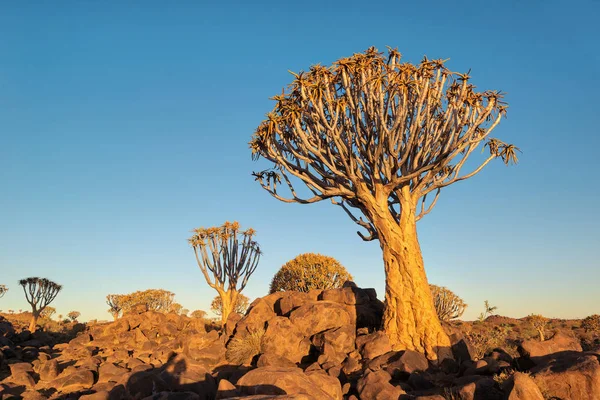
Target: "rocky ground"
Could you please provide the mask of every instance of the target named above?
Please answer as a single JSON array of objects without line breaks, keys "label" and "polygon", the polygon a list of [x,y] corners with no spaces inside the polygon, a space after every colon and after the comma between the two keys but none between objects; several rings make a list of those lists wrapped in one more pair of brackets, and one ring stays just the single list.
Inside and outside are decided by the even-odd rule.
[{"label": "rocky ground", "polygon": [[464,399],[600,399],[600,342],[599,337],[579,332],[576,321],[553,321],[549,331],[551,338],[543,342],[533,338],[535,332],[522,321],[495,316],[482,323],[457,322],[446,326],[452,340],[455,360],[446,360],[440,365],[431,365],[422,354],[410,351],[392,351],[386,336],[376,330],[380,323],[383,307],[373,289],[359,289],[350,285],[344,288],[306,293],[281,292],[255,300],[244,317],[233,313],[223,330],[208,330],[205,321],[172,314],[165,314],[138,309],[111,323],[70,326],[70,331],[58,334],[22,331],[5,319],[0,320],[0,399],[7,399],[209,399],[419,399],[423,400]]}]

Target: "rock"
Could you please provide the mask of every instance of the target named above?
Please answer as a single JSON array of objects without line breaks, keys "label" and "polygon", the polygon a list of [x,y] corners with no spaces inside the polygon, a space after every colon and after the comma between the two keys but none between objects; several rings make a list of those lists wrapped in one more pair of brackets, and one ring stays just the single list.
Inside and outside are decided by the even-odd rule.
[{"label": "rock", "polygon": [[202,399],[207,398],[212,399],[216,395],[217,389],[216,383],[209,370],[202,365],[194,362],[183,355],[176,355],[164,368],[160,375],[162,379],[168,386],[170,390],[177,391],[182,391],[193,392],[200,395]]},{"label": "rock", "polygon": [[496,388],[496,384],[493,378],[476,376],[478,377],[466,377],[472,380],[451,389],[451,392],[456,395],[456,398],[463,400],[502,400],[503,394],[500,390]]},{"label": "rock", "polygon": [[540,390],[531,377],[527,374],[519,372],[516,372],[503,384],[502,388],[506,395],[506,400],[545,400]]},{"label": "rock", "polygon": [[382,370],[374,372],[369,370],[367,370],[363,376],[357,381],[357,390],[361,400],[397,400],[402,395],[407,393],[399,387],[393,386],[390,382],[391,378],[390,374]]},{"label": "rock", "polygon": [[275,312],[280,316],[289,316],[290,312],[298,308],[307,302],[312,300],[311,299],[308,293],[293,291],[286,291],[282,297],[275,304]]},{"label": "rock", "polygon": [[36,387],[36,383],[32,376],[30,372],[22,370],[18,370],[12,373],[8,380],[18,385],[21,385],[28,389],[32,389]]},{"label": "rock", "polygon": [[144,398],[150,396],[156,392],[169,390],[167,384],[153,371],[145,371],[132,374],[127,380],[125,386],[129,395],[135,398]]},{"label": "rock", "polygon": [[322,371],[313,371],[305,373],[305,374],[313,383],[316,387],[318,387],[329,395],[331,399],[337,399],[341,400],[343,397],[342,388],[340,382],[337,378],[325,373]]},{"label": "rock", "polygon": [[69,344],[71,346],[82,346],[87,344],[91,342],[92,340],[92,336],[87,333],[82,333],[70,341]]},{"label": "rock", "polygon": [[60,372],[58,363],[56,359],[52,359],[45,362],[40,365],[39,372],[40,380],[45,381],[50,381],[58,377]]},{"label": "rock", "polygon": [[356,345],[362,355],[363,359],[373,359],[379,356],[387,353],[392,351],[392,348],[389,339],[385,333],[381,331],[378,331],[371,334],[361,336],[357,337],[356,341]]},{"label": "rock", "polygon": [[465,361],[473,359],[473,354],[475,354],[473,350],[462,334],[459,332],[455,332],[451,334],[450,333],[449,337],[451,344],[451,348],[454,358],[459,364]]},{"label": "rock", "polygon": [[392,351],[372,359],[368,364],[368,368],[375,372],[382,369],[389,373],[394,379],[407,379],[409,375],[413,373],[428,370],[429,364],[426,358],[423,354],[409,350],[405,350],[403,351]]},{"label": "rock", "polygon": [[355,287],[343,287],[343,288],[323,290],[318,300],[330,301],[343,304],[350,305],[360,305],[368,303],[370,301],[369,294],[365,290]]},{"label": "rock", "polygon": [[531,370],[533,380],[537,385],[546,397],[575,400],[583,399],[590,400],[600,400],[600,370],[599,355],[591,353],[579,353],[573,352],[564,354],[551,358],[547,358],[545,363],[536,367]]},{"label": "rock", "polygon": [[278,367],[285,367],[294,368],[298,366],[293,362],[287,358],[280,355],[275,354],[271,353],[265,353],[261,354],[257,361],[257,367],[265,367],[269,366]]},{"label": "rock", "polygon": [[244,317],[240,314],[236,312],[231,312],[233,313],[230,313],[227,319],[225,326],[225,332],[228,338],[230,336],[234,333],[237,323]]},{"label": "rock", "polygon": [[307,338],[315,334],[329,329],[342,327],[351,323],[351,318],[345,307],[337,303],[321,301],[310,302],[303,305],[290,313],[290,320],[295,327]]},{"label": "rock", "polygon": [[262,340],[262,352],[268,353],[284,357],[295,363],[301,362],[303,358],[309,355],[310,351],[310,342],[297,328],[290,319],[283,317],[274,317],[269,322]]},{"label": "rock", "polygon": [[99,367],[98,372],[99,376],[98,381],[99,383],[111,381],[112,380],[116,382],[120,376],[129,372],[129,370],[125,368],[117,366],[112,363],[105,363]]},{"label": "rock", "polygon": [[193,392],[169,392],[163,391],[165,392],[159,392],[145,398],[144,400],[200,400],[200,396]]},{"label": "rock", "polygon": [[265,367],[261,367],[250,371],[237,381],[237,385],[243,394],[250,395],[262,394],[265,395],[290,395],[303,394],[312,399],[321,399],[326,400],[337,399],[315,384],[315,379],[322,379],[320,378],[311,378],[299,368]]},{"label": "rock", "polygon": [[217,389],[216,400],[225,399],[241,395],[240,391],[232,383],[225,379],[221,379]]},{"label": "rock", "polygon": [[77,370],[73,371],[67,368],[59,377],[49,383],[48,387],[54,388],[64,393],[69,393],[89,389],[94,385],[94,375],[92,371],[85,369]]},{"label": "rock", "polygon": [[22,399],[25,400],[45,400],[48,398],[37,391],[33,390],[31,391],[27,391],[21,394]]},{"label": "rock", "polygon": [[543,342],[532,340],[526,340],[517,348],[521,356],[531,359],[536,364],[544,361],[539,359],[541,358],[556,353],[570,351],[581,352],[582,349],[578,339],[558,332],[554,337]]},{"label": "rock", "polygon": [[241,333],[241,331],[252,332],[266,328],[265,327],[267,322],[272,318],[276,317],[273,307],[267,299],[268,297],[258,299],[254,301],[244,317],[239,321],[237,322],[236,329],[236,333]]},{"label": "rock", "polygon": [[351,325],[347,325],[342,327],[328,330],[314,336],[312,342],[315,347],[323,354],[341,354],[342,356],[341,362],[345,359],[347,354],[351,352],[355,349],[356,333],[355,327]]}]

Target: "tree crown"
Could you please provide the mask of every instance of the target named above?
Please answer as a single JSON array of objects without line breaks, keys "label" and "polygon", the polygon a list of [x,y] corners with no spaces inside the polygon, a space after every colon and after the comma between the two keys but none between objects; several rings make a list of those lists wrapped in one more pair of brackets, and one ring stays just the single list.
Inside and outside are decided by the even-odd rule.
[{"label": "tree crown", "polygon": [[449,321],[453,319],[460,318],[466,310],[467,305],[460,297],[450,290],[445,287],[429,284],[433,299],[436,312],[440,320],[445,321]]},{"label": "tree crown", "polygon": [[305,253],[299,255],[282,266],[273,278],[270,287],[270,293],[291,290],[303,292],[307,292],[313,289],[324,289],[339,288],[347,281],[353,279],[352,276],[335,258],[319,254],[311,253]]},{"label": "tree crown", "polygon": [[209,286],[218,290],[224,290],[226,285],[231,289],[243,290],[249,278],[257,267],[261,253],[259,245],[254,239],[256,233],[253,229],[241,230],[239,222],[225,222],[222,226],[216,227],[194,229],[193,234],[188,241],[194,250],[197,262]]},{"label": "tree crown", "polygon": [[[293,73],[294,79],[287,91],[275,96],[276,105],[255,131],[250,144],[255,159],[262,157],[274,164],[273,168],[253,174],[262,187],[279,200],[287,202],[311,203],[327,199],[342,207],[356,223],[369,231],[370,236],[361,235],[365,241],[377,238],[379,234],[372,224],[374,216],[371,207],[375,201],[385,203],[397,221],[404,206],[421,201],[419,210],[409,207],[416,220],[429,213],[435,204],[442,188],[475,175],[494,158],[500,158],[507,164],[517,161],[516,147],[489,136],[507,110],[502,93],[495,91],[476,92],[468,74],[452,72],[445,67],[445,61],[424,59],[417,65],[400,62],[402,55],[395,49],[389,49],[387,56],[372,47],[363,53],[340,59],[329,67],[314,64],[308,72]],[[470,172],[460,173],[467,159],[482,142],[489,151],[489,156]],[[295,189],[293,180],[299,180],[307,186],[311,193],[308,197],[301,196]],[[351,211],[352,207],[363,213],[370,222],[357,218]],[[283,181],[289,190],[290,196],[282,195],[278,186]],[[434,198],[427,204],[427,194],[435,192]]]},{"label": "tree crown", "polygon": [[62,286],[46,278],[32,277],[22,279],[18,282],[23,288],[27,301],[32,307],[33,311],[43,311],[56,297],[62,289]]},{"label": "tree crown", "polygon": [[5,295],[8,290],[8,287],[4,285],[0,285],[0,298],[1,298]]}]

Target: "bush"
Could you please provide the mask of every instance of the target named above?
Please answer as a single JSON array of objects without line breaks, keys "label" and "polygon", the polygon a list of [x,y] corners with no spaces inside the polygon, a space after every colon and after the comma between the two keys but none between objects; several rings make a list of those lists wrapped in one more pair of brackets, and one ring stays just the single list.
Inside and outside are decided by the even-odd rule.
[{"label": "bush", "polygon": [[434,285],[430,285],[436,311],[440,320],[447,321],[458,318],[463,315],[467,305],[460,297],[447,288]]},{"label": "bush", "polygon": [[581,323],[581,328],[582,328],[587,332],[593,332],[600,331],[600,315],[596,314],[594,314],[583,319]]},{"label": "bush", "polygon": [[265,329],[258,329],[247,334],[235,336],[228,344],[226,352],[226,360],[238,365],[251,362],[252,358],[262,352],[262,340],[265,333]]},{"label": "bush", "polygon": [[314,253],[306,253],[298,256],[281,267],[281,269],[274,276],[270,286],[270,293],[281,291],[292,291],[307,292],[314,289],[329,289],[342,287],[345,282],[353,279],[346,269],[334,258]]}]

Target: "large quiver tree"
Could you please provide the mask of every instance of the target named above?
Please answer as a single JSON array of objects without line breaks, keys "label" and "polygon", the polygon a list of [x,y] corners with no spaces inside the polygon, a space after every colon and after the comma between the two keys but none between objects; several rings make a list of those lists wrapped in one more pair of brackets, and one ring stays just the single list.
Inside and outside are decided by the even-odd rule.
[{"label": "large quiver tree", "polygon": [[31,277],[19,281],[19,283],[22,287],[27,301],[30,305],[32,309],[32,317],[29,328],[29,332],[34,332],[37,326],[37,322],[40,316],[48,306],[56,297],[62,289],[62,286],[45,278]]},{"label": "large quiver tree", "polygon": [[[327,199],[343,208],[350,218],[369,233],[358,233],[365,241],[378,239],[383,252],[386,283],[383,327],[395,349],[410,349],[423,352],[433,361],[443,349],[445,357],[450,343],[437,317],[424,269],[415,223],[433,209],[442,188],[475,175],[495,157],[507,163],[516,161],[516,147],[489,136],[506,110],[501,93],[494,91],[476,92],[467,75],[452,72],[445,68],[444,61],[423,59],[420,64],[401,63],[398,50],[390,50],[386,56],[374,49],[341,59],[329,67],[314,65],[309,72],[297,74],[288,91],[274,97],[276,105],[257,129],[250,143],[254,158],[264,158],[274,164],[272,169],[253,174],[264,189],[281,201],[307,204]],[[468,158],[482,143],[490,153],[467,172],[462,172]],[[297,181],[304,183],[310,192],[306,197],[296,189]],[[280,193],[281,182],[289,191],[289,195]]]},{"label": "large quiver tree", "polygon": [[249,278],[253,273],[258,265],[261,253],[258,243],[254,239],[255,233],[254,229],[241,230],[238,222],[225,222],[221,227],[215,227],[194,229],[194,233],[189,242],[193,248],[199,267],[209,286],[217,291],[221,299],[222,321],[224,325],[229,315],[234,309],[238,301],[238,296],[245,287]]}]

